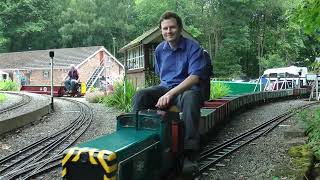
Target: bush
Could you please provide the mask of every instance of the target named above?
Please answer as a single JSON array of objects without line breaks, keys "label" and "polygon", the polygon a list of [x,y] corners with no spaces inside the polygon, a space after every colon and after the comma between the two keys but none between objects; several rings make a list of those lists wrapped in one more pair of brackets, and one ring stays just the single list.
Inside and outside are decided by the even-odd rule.
[{"label": "bush", "polygon": [[132,83],[127,80],[125,82],[126,91],[124,95],[124,83],[122,82],[115,82],[114,85],[114,92],[111,94],[103,98],[103,103],[107,106],[111,107],[115,107],[121,110],[126,112],[130,112],[132,109],[132,99],[136,91],[136,89]]},{"label": "bush", "polygon": [[18,85],[14,82],[10,80],[6,80],[4,81],[0,81],[0,91],[17,91],[18,89]]},{"label": "bush", "polygon": [[4,102],[7,98],[5,94],[1,93],[0,94],[0,103]]},{"label": "bush", "polygon": [[211,82],[210,87],[210,99],[216,99],[227,95],[231,92],[230,91],[229,87],[224,84],[225,83],[217,82]]},{"label": "bush", "polygon": [[87,92],[85,96],[85,98],[88,102],[93,103],[98,103],[102,102],[103,99],[105,95],[105,93],[100,91],[95,91],[91,92]]},{"label": "bush", "polygon": [[318,108],[319,109],[312,110],[308,109],[303,111],[298,114],[299,119],[304,123],[306,127],[309,140],[308,144],[311,145],[312,148],[314,152],[314,154],[318,161],[319,159],[320,161],[320,109]]}]

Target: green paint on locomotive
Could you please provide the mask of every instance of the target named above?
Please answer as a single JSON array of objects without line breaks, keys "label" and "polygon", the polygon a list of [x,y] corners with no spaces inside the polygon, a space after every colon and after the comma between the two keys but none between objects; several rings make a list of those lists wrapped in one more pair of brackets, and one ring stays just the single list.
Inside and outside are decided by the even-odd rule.
[{"label": "green paint on locomotive", "polygon": [[136,131],[135,129],[126,128],[108,135],[107,136],[103,136],[88,142],[78,145],[76,146],[82,148],[82,147],[95,148],[101,150],[106,149],[108,150],[116,153],[118,159],[124,159],[129,157],[132,153],[127,151],[133,151],[136,149],[140,149],[141,147],[145,147],[150,144],[155,143],[159,139],[156,132],[149,131],[143,130]]},{"label": "green paint on locomotive", "polygon": [[[172,132],[171,125],[172,120],[179,121],[179,114],[177,113],[150,110],[148,111],[140,111],[139,114],[129,113],[117,117],[117,131],[111,134],[103,136],[88,142],[77,145],[78,148],[96,149],[99,151],[107,150],[116,154],[117,164],[117,178],[121,180],[132,179],[132,180],[141,179],[151,179],[155,177],[158,177],[165,172],[168,172],[170,167],[174,164],[171,150],[171,136]],[[70,173],[68,176],[68,172],[78,173],[77,170],[70,170],[66,167],[65,179],[72,179]],[[86,171],[86,168],[80,168],[78,171]],[[92,174],[92,179],[97,179],[95,174]],[[87,165],[92,167],[93,165],[87,162]],[[86,172],[88,173],[97,172],[97,171]],[[75,163],[82,163],[80,161]]]},{"label": "green paint on locomotive", "polygon": [[225,81],[212,81],[212,83],[222,83],[230,89],[229,95],[242,95],[242,94],[258,92],[260,91],[260,84],[253,83],[247,82],[243,82]]}]

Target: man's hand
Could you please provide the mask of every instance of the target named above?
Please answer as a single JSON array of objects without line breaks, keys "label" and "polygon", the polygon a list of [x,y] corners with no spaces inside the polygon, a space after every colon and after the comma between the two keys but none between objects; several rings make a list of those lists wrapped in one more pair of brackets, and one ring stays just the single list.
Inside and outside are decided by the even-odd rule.
[{"label": "man's hand", "polygon": [[162,109],[168,107],[169,104],[171,99],[173,98],[173,95],[169,94],[171,93],[166,93],[166,94],[160,97],[156,105],[155,105],[157,108]]}]

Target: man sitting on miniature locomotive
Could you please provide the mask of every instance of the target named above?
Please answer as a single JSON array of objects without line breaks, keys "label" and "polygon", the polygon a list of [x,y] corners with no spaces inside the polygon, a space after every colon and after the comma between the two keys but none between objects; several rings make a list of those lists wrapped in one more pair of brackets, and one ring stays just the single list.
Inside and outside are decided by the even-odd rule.
[{"label": "man sitting on miniature locomotive", "polygon": [[181,18],[174,12],[165,12],[160,18],[159,24],[164,41],[158,45],[155,51],[155,56],[156,60],[155,65],[155,71],[160,77],[160,85],[147,88],[141,90],[136,93],[133,99],[133,111],[136,111],[146,109],[153,109],[157,108],[162,109],[167,109],[170,105],[175,105],[182,111],[185,124],[184,150],[185,149],[184,171],[196,171],[198,168],[196,161],[199,155],[199,143],[200,139],[199,130],[200,109],[203,102],[200,90],[200,81],[203,79],[207,79],[205,72],[206,61],[203,56],[203,49],[195,42],[186,38],[181,35],[183,27]]},{"label": "man sitting on miniature locomotive", "polygon": [[68,78],[65,82],[65,88],[66,92],[70,93],[74,93],[75,91],[75,89],[79,79],[79,74],[75,66],[72,64],[71,66],[70,64],[70,69],[68,73]]}]

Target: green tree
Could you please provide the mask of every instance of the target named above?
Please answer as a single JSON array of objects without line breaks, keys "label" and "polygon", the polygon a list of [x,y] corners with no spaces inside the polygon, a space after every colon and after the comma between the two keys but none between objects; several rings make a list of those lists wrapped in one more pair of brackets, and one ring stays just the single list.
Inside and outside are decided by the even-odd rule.
[{"label": "green tree", "polygon": [[[50,1],[34,0],[8,0],[0,2],[0,52],[22,51],[32,49],[40,49],[102,45],[109,49],[113,49],[113,39],[115,38],[117,50],[151,28],[157,26],[160,15],[167,10],[174,10],[183,18],[184,28],[196,38],[204,48],[208,50],[214,62],[214,74],[221,77],[236,77],[240,76],[257,77],[261,74],[264,68],[289,65],[305,66],[313,63],[314,57],[319,56],[320,45],[316,39],[319,35],[319,0],[299,0],[295,1],[287,0],[255,0],[163,0],[159,1],[153,0],[54,0]],[[117,58],[123,54],[116,54]]]},{"label": "green tree", "polygon": [[57,33],[54,33],[56,28],[55,29],[54,25],[56,14],[56,10],[60,8],[61,0],[44,1],[40,0],[21,0],[17,1],[12,0],[0,1],[0,43],[1,47],[7,51],[18,51],[32,49],[41,49],[50,47],[56,45],[55,40]]},{"label": "green tree", "polygon": [[92,46],[93,45],[105,45],[108,49],[112,49],[113,45],[113,38],[116,38],[117,43],[119,47],[125,43],[129,38],[132,33],[134,26],[128,23],[132,17],[131,16],[130,11],[132,7],[131,1],[127,0],[111,0],[107,1],[103,0],[71,0],[68,5],[68,8],[61,13],[61,22],[62,26],[58,29],[61,36],[62,42],[62,46],[67,47]]},{"label": "green tree", "polygon": [[[312,68],[315,58],[320,56],[320,43],[319,45],[320,37],[319,33],[320,29],[320,15],[319,11],[320,5],[320,0],[299,0],[296,7],[291,9],[292,10],[288,13],[288,17],[290,26],[302,31],[299,31],[299,35],[296,37],[298,41],[302,41],[303,47],[299,48],[299,51],[296,59],[294,63],[301,66],[308,66]],[[295,43],[290,45],[296,45]]]},{"label": "green tree", "polygon": [[303,0],[298,7],[296,12],[296,16],[295,20],[301,25],[305,33],[306,33],[313,36],[320,41],[320,0]]}]

